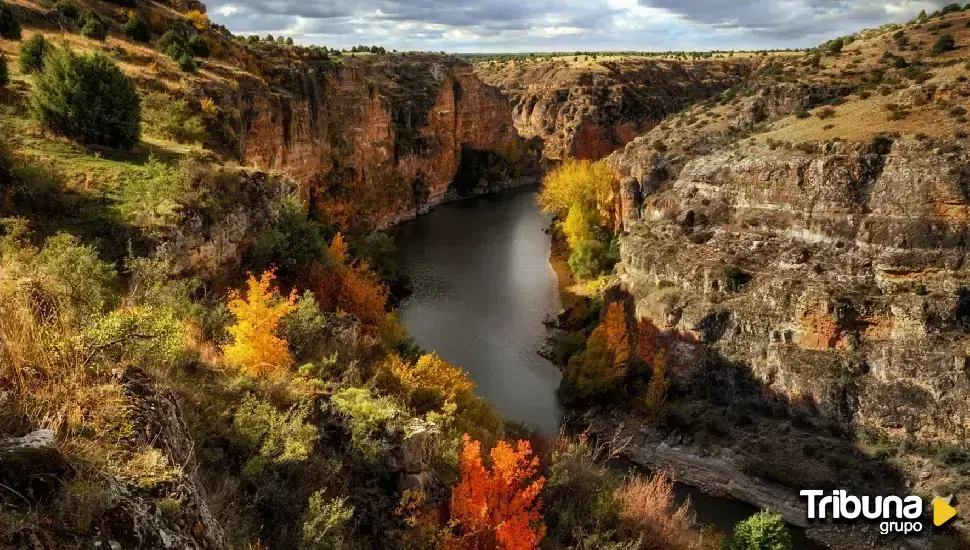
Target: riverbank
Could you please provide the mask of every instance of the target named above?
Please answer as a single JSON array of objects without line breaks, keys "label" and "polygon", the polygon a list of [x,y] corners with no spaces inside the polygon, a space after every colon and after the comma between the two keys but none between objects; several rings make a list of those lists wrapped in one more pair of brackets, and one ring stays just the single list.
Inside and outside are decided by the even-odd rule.
[{"label": "riverbank", "polygon": [[539,183],[538,177],[534,176],[512,178],[490,183],[484,183],[463,193],[450,186],[445,192],[431,195],[425,203],[417,207],[404,211],[380,221],[377,225],[377,229],[384,230],[390,229],[402,223],[414,220],[431,212],[437,206],[448,203],[472,198],[480,196],[494,194]]}]

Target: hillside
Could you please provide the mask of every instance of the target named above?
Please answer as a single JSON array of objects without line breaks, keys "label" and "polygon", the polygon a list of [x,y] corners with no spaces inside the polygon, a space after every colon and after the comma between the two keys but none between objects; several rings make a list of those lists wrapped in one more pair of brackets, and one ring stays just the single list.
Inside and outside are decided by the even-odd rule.
[{"label": "hillside", "polygon": [[578,158],[596,160],[607,155],[658,124],[666,117],[696,101],[705,99],[738,83],[762,63],[762,57],[743,57],[691,62],[640,57],[604,57],[595,59],[561,58],[535,61],[483,62],[476,65],[476,72],[484,83],[500,88],[509,101],[515,126],[522,137],[541,139],[544,157],[551,159]]},{"label": "hillside", "polygon": [[[968,497],[965,405],[968,399],[967,273],[968,143],[970,12],[959,11],[900,26],[890,25],[828,43],[803,56],[772,59],[742,83],[670,118],[607,158],[621,176],[618,198],[621,257],[618,287],[613,290],[641,322],[641,335],[668,352],[678,389],[675,416],[665,427],[718,445],[715,456],[742,472],[788,489],[788,502],[797,507],[797,490],[827,480],[862,487],[876,479],[866,463],[900,476],[897,482],[917,494]],[[764,408],[780,407],[789,420],[781,422]],[[840,436],[816,438],[826,431]]]}]

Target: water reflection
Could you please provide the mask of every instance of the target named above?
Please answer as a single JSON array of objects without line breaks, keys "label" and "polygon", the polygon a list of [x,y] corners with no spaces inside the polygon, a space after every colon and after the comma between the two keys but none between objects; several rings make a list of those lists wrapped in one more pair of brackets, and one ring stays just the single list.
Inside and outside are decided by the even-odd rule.
[{"label": "water reflection", "polygon": [[559,370],[536,354],[547,333],[540,321],[560,308],[555,275],[549,263],[549,239],[542,233],[550,221],[535,204],[536,188],[526,187],[500,195],[474,198],[440,206],[428,215],[400,226],[395,234],[403,270],[412,278],[413,294],[400,307],[401,318],[421,347],[438,352],[445,360],[467,369],[477,386],[477,393],[495,404],[505,417],[531,424],[548,434],[556,434],[563,412],[554,394],[560,378]]}]

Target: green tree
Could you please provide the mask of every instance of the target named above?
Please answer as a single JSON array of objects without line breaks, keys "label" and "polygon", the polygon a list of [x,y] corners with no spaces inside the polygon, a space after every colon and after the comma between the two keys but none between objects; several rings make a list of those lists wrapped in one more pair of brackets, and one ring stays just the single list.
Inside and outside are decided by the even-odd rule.
[{"label": "green tree", "polygon": [[21,37],[21,27],[19,22],[16,18],[11,7],[1,0],[0,1],[0,37],[9,40],[19,40]]},{"label": "green tree", "polygon": [[133,85],[116,64],[100,53],[89,55],[78,55],[66,48],[52,50],[46,58],[44,70],[38,79],[36,89],[30,103],[30,109],[34,117],[50,130],[86,143],[126,149],[130,149],[139,141],[140,109],[140,100]]},{"label": "green tree", "polygon": [[956,46],[955,38],[950,34],[946,34],[939,37],[932,47],[932,55],[940,55],[943,53],[954,50]]},{"label": "green tree", "polygon": [[70,0],[58,0],[53,6],[55,10],[70,19],[77,20],[80,13],[79,9],[76,3]]},{"label": "green tree", "polygon": [[148,42],[150,39],[150,32],[147,23],[136,13],[133,10],[130,14],[128,19],[124,26],[124,33],[130,38],[138,42]]},{"label": "green tree", "polygon": [[736,525],[733,531],[723,542],[722,550],[790,550],[792,546],[791,538],[782,520],[782,516],[778,514],[773,514],[768,511],[762,511]]},{"label": "green tree", "polygon": [[82,14],[79,23],[81,26],[81,34],[88,38],[99,41],[103,41],[107,38],[108,32],[108,27],[98,14],[94,11],[88,10]]},{"label": "green tree", "polygon": [[922,9],[917,18],[917,22],[923,23],[927,21],[928,17],[925,9]]},{"label": "green tree", "polygon": [[44,67],[44,59],[46,54],[51,47],[42,34],[36,33],[20,45],[19,65],[21,74],[37,73],[42,71]]}]

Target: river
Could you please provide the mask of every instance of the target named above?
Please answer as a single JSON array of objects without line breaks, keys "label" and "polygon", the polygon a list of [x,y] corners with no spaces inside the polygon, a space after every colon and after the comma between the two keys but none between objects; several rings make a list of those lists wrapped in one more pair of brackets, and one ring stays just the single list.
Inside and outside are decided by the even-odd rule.
[{"label": "river", "polygon": [[[553,364],[536,354],[548,333],[541,320],[560,309],[556,275],[549,262],[550,237],[543,232],[551,220],[536,206],[536,187],[530,186],[499,194],[476,197],[441,205],[428,214],[398,227],[395,233],[401,267],[411,279],[414,293],[400,305],[400,318],[421,348],[436,351],[444,360],[464,368],[475,382],[477,393],[492,402],[505,417],[532,425],[546,435],[557,435],[564,412],[555,395],[562,374]],[[744,502],[711,497],[692,487],[676,485],[678,501],[690,498],[698,522],[724,532],[737,523],[758,511]],[[806,540],[801,530],[792,529],[796,549],[819,548]],[[614,462],[614,466],[628,471],[632,465]]]}]

